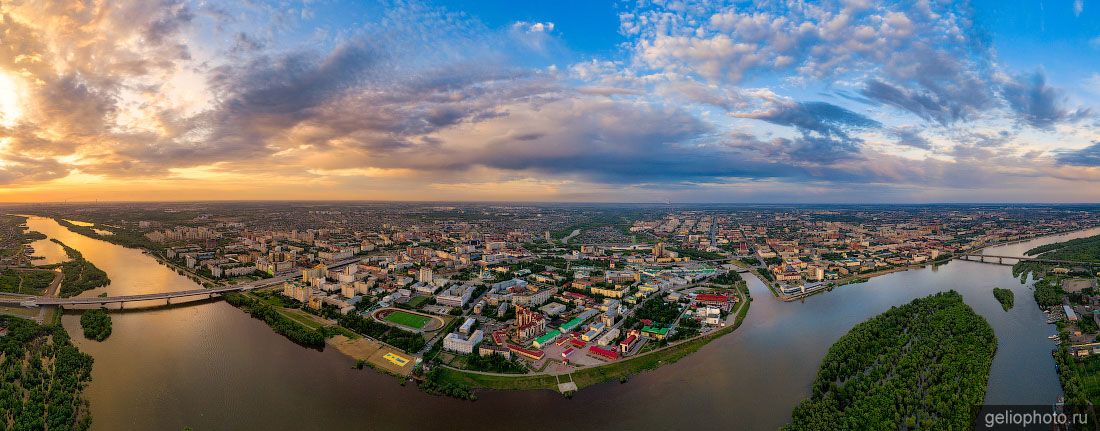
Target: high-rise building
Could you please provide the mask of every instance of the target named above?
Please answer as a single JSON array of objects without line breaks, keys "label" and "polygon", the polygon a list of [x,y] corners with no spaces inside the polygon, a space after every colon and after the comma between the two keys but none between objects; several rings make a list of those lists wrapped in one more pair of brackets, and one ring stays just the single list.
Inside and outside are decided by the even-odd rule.
[{"label": "high-rise building", "polygon": [[653,253],[654,257],[663,257],[665,254],[665,247],[663,242],[659,242],[653,246]]},{"label": "high-rise building", "polygon": [[422,283],[432,283],[433,277],[433,272],[431,268],[426,266],[420,268],[419,272],[418,281]]}]

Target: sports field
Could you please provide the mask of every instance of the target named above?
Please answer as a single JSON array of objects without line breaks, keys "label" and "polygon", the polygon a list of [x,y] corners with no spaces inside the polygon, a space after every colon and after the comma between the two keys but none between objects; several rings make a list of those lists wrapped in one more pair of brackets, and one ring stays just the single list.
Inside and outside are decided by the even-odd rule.
[{"label": "sports field", "polygon": [[424,316],[409,313],[397,310],[387,315],[384,320],[401,325],[417,329],[423,328],[432,318]]}]

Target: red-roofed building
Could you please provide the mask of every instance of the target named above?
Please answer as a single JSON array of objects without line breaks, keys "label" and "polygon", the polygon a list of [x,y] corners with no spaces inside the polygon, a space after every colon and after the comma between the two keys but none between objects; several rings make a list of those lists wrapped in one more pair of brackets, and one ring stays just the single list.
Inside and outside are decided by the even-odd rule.
[{"label": "red-roofed building", "polygon": [[639,341],[639,338],[635,330],[630,332],[632,333],[619,343],[620,351],[624,354],[629,352],[636,346]]},{"label": "red-roofed building", "polygon": [[495,343],[499,345],[504,345],[507,339],[506,333],[501,330],[492,332],[492,338]]},{"label": "red-roofed building", "polygon": [[533,360],[539,360],[544,356],[545,352],[541,350],[537,350],[527,349],[517,345],[513,344],[508,344],[508,349],[514,353],[521,356],[526,357]]},{"label": "red-roofed building", "polygon": [[611,348],[602,348],[594,345],[589,347],[588,351],[589,355],[594,356],[601,359],[613,361],[619,359],[619,352]]},{"label": "red-roofed building", "polygon": [[730,297],[725,295],[711,294],[698,294],[695,296],[695,300],[700,303],[718,305],[724,304],[730,302]]},{"label": "red-roofed building", "polygon": [[586,344],[585,342],[581,340],[576,338],[571,338],[570,342],[573,346],[579,348],[583,348]]},{"label": "red-roofed building", "polygon": [[571,348],[567,349],[561,353],[561,355],[563,362],[568,363],[568,359],[575,351],[575,349]]}]

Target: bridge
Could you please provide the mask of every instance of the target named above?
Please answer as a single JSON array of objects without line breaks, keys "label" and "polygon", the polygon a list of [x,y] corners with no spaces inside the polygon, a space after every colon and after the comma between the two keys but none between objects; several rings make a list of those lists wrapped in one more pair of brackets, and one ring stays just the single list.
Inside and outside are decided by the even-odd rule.
[{"label": "bridge", "polygon": [[[170,304],[172,299],[192,297],[203,297],[212,298],[226,293],[237,292],[243,292],[278,285],[299,276],[293,273],[284,275],[236,285],[208,289],[206,288],[182,291],[129,295],[98,297],[80,297],[60,298],[48,296],[36,296],[9,294],[1,294],[0,299],[0,304],[17,304],[24,307],[84,305],[104,305],[117,303],[121,305],[129,302],[163,300]],[[329,266],[331,270],[359,262],[359,257],[345,260]]]},{"label": "bridge", "polygon": [[[1075,265],[1100,266],[1100,262],[1094,262],[1066,260],[1048,259],[1036,257],[1023,257],[1017,256],[995,255],[976,253],[965,253],[957,256],[959,260],[976,261],[986,263],[994,263],[1002,265],[1011,265],[1017,262],[1029,261],[1034,262],[1067,265]],[[1004,263],[1005,259],[1015,260],[1016,262],[1010,263]],[[996,258],[996,262],[991,261]]]}]

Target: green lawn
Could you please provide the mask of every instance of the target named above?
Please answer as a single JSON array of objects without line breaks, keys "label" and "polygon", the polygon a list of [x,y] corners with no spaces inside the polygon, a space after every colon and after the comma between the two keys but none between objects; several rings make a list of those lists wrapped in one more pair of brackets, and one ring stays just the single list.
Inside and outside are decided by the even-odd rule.
[{"label": "green lawn", "polygon": [[415,310],[425,303],[430,299],[428,296],[416,296],[408,301],[407,305]]},{"label": "green lawn", "polygon": [[412,328],[420,329],[426,325],[431,319],[427,317],[401,311],[394,311],[385,317],[384,320],[394,323]]}]

